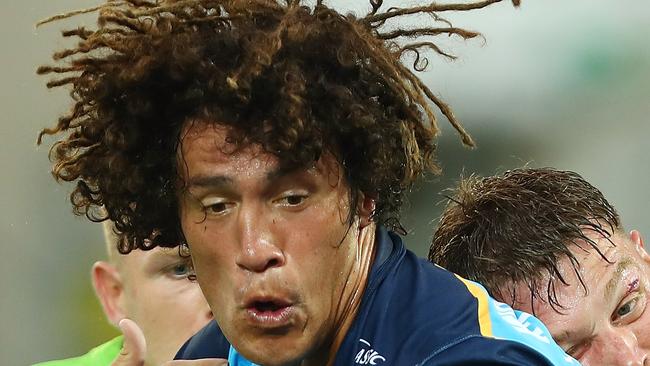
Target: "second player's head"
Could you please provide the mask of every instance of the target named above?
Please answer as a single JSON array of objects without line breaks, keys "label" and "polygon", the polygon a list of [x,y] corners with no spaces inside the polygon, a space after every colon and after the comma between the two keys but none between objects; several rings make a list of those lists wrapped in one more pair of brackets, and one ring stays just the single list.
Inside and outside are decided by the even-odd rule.
[{"label": "second player's head", "polygon": [[650,360],[650,336],[646,330],[650,325],[650,311],[646,311],[650,286],[650,260],[638,231],[625,234],[617,212],[599,191],[576,173],[551,169],[517,169],[498,176],[479,178],[473,177],[463,181],[442,216],[429,253],[431,261],[461,275],[484,284],[494,296],[516,308],[536,314],[547,326],[558,343],[584,365],[646,365]]},{"label": "second player's head", "polygon": [[100,261],[94,264],[92,271],[92,278],[96,293],[102,305],[105,314],[110,323],[116,326],[120,320],[126,317],[132,319],[141,327],[147,342],[146,366],[157,366],[173,358],[177,351],[184,342],[212,319],[212,313],[197,283],[188,279],[190,272],[190,258],[185,255],[180,255],[178,248],[155,248],[149,251],[135,250],[127,255],[120,254],[117,250],[117,237],[113,231],[112,224],[108,221],[103,224],[109,261]]}]

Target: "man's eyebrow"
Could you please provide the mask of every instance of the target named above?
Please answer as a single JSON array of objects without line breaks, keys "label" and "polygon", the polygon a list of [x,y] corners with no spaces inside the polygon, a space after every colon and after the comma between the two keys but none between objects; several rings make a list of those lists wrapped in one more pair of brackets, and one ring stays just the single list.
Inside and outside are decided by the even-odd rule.
[{"label": "man's eyebrow", "polygon": [[[231,177],[223,175],[198,175],[189,179],[188,184],[188,188],[197,188],[212,187],[232,185],[235,180]],[[288,175],[305,170],[310,170],[308,169],[302,169],[299,167],[281,167],[277,167],[266,173],[265,179],[268,181],[273,181]]]},{"label": "man's eyebrow", "polygon": [[160,249],[158,252],[153,254],[158,254],[159,256],[166,257],[181,257],[179,253],[179,248],[177,247],[170,248],[166,247],[160,247]]},{"label": "man's eyebrow", "polygon": [[174,263],[186,259],[182,257],[175,251],[170,251],[172,252],[164,253],[157,253],[150,258],[150,262],[153,264],[160,265],[166,265],[170,263]]},{"label": "man's eyebrow", "polygon": [[196,176],[189,179],[188,184],[188,188],[199,187],[209,187],[229,185],[233,183],[233,178],[221,175],[199,175],[201,176]]},{"label": "man's eyebrow", "polygon": [[266,180],[269,181],[273,181],[286,176],[289,175],[302,171],[307,171],[310,169],[306,169],[299,167],[288,167],[278,166],[266,174]]},{"label": "man's eyebrow", "polygon": [[628,256],[618,261],[616,268],[613,275],[607,283],[605,287],[604,297],[606,301],[610,300],[615,294],[615,290],[616,290],[624,273],[627,269],[633,265],[633,261]]}]

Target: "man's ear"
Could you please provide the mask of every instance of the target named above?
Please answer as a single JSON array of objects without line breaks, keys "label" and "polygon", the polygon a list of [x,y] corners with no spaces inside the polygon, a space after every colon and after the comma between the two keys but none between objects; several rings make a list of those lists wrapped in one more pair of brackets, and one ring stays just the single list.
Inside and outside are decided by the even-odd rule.
[{"label": "man's ear", "polygon": [[630,239],[633,243],[637,252],[643,260],[649,263],[650,263],[650,256],[645,248],[644,243],[644,241],[639,231],[633,229],[630,233]]},{"label": "man's ear", "polygon": [[359,207],[360,227],[362,228],[368,225],[373,222],[372,217],[375,211],[376,205],[375,197],[370,196],[366,194],[362,194],[361,201]]},{"label": "man's ear", "polygon": [[123,299],[124,290],[122,280],[117,268],[109,263],[102,261],[97,261],[92,268],[92,281],[95,292],[101,304],[105,314],[110,323],[116,326],[126,315],[123,306]]}]

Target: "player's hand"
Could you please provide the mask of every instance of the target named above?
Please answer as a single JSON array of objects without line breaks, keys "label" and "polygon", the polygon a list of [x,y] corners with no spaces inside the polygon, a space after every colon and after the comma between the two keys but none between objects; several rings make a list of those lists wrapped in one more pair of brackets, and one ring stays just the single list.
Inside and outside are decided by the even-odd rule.
[{"label": "player's hand", "polygon": [[[135,322],[127,318],[121,320],[118,324],[123,334],[124,338],[122,349],[119,355],[110,366],[143,366],[145,361],[146,351],[146,341],[143,332]],[[164,366],[227,366],[228,362],[224,359],[203,359],[199,360],[182,360],[170,361],[164,364]]]},{"label": "player's hand", "polygon": [[117,357],[111,365],[114,366],[143,366],[144,364],[146,353],[146,341],[143,332],[135,322],[126,318],[120,321],[118,325],[124,337],[122,349]]},{"label": "player's hand", "polygon": [[188,360],[176,360],[167,362],[162,366],[227,366],[228,364],[227,359],[216,359],[212,358],[210,359]]}]

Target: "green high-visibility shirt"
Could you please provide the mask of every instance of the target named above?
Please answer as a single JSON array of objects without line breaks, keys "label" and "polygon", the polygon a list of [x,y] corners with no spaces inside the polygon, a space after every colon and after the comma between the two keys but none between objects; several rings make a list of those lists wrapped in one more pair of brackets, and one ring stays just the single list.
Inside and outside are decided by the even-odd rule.
[{"label": "green high-visibility shirt", "polygon": [[118,355],[122,347],[123,341],[123,337],[119,336],[107,342],[92,349],[84,355],[78,357],[61,360],[49,361],[32,365],[35,366],[110,366],[111,364]]}]

